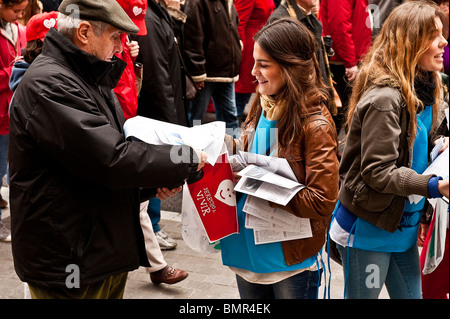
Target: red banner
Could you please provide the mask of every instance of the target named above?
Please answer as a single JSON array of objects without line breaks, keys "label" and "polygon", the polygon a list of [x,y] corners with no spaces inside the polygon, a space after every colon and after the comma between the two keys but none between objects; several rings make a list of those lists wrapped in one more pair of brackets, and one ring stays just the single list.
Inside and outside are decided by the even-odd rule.
[{"label": "red banner", "polygon": [[189,191],[196,208],[207,234],[208,238],[211,243],[232,234],[239,232],[238,226],[236,204],[236,200],[232,170],[227,158],[227,154],[222,154],[218,159],[214,167],[207,162],[203,168],[204,174],[202,179],[192,184],[188,184]]}]

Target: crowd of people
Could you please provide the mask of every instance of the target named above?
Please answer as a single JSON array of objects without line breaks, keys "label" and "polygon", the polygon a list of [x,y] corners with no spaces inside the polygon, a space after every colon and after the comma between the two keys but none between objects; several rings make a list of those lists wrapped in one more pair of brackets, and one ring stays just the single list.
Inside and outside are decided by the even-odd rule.
[{"label": "crowd of people", "polygon": [[[128,272],[144,266],[154,284],[174,284],[188,278],[188,272],[167,265],[161,250],[176,249],[176,242],[160,228],[161,202],[179,193],[185,181],[199,172],[207,161],[207,154],[188,145],[151,145],[137,139],[125,139],[123,125],[128,118],[140,116],[183,126],[199,125],[207,120],[207,111],[227,126],[225,144],[229,155],[243,151],[269,156],[286,158],[299,183],[305,185],[285,207],[271,202],[270,206],[310,220],[312,237],[256,246],[253,231],[246,228],[244,208],[248,195],[236,193],[239,232],[219,241],[223,264],[235,272],[240,298],[316,299],[324,271],[322,252],[331,245],[345,276],[345,298],[358,299],[377,298],[384,284],[391,298],[448,298],[448,223],[442,260],[434,272],[423,274],[425,256],[437,218],[433,205],[426,199],[449,197],[449,177],[423,173],[430,164],[430,151],[439,143],[439,155],[449,147],[448,122],[443,109],[448,108],[448,1],[320,0],[51,0],[0,0],[0,174],[10,186],[9,202],[0,196],[0,208],[11,207],[11,231],[0,221],[0,241],[11,241],[15,270],[20,279],[28,284],[32,298],[123,298]],[[75,264],[80,270],[80,286],[68,289],[66,266]],[[379,286],[367,286],[367,267],[376,264],[379,270]],[[173,161],[173,155],[190,154],[181,161]],[[411,200],[412,195],[421,195],[421,200]],[[421,257],[417,245],[424,245]],[[241,176],[234,172],[236,184]]]}]

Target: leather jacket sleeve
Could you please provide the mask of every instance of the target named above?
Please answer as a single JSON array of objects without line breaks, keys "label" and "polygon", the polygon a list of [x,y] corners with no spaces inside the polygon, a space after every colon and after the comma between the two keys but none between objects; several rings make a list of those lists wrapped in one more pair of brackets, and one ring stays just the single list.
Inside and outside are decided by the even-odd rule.
[{"label": "leather jacket sleeve", "polygon": [[314,121],[305,127],[304,144],[299,143],[289,148],[284,152],[280,151],[280,155],[287,159],[299,182],[306,186],[296,194],[287,206],[277,206],[288,211],[295,215],[303,218],[318,219],[328,219],[331,215],[336,204],[338,195],[339,177],[338,173],[339,165],[337,154],[337,150],[338,144],[335,131],[331,126],[322,121]]}]

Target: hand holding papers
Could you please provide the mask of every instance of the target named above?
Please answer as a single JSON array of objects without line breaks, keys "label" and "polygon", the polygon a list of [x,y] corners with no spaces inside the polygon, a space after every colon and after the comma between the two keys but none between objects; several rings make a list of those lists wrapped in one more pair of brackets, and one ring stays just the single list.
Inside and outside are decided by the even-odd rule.
[{"label": "hand holding papers", "polygon": [[[300,218],[282,209],[270,207],[269,201],[286,206],[295,194],[305,186],[297,182],[295,175],[286,159],[265,156],[256,154],[241,152],[240,155],[235,155],[234,162],[239,171],[238,175],[243,176],[235,187],[235,190],[249,195],[245,203],[243,210],[246,214],[246,222],[245,227],[253,230],[256,245],[311,237],[312,235],[310,220],[306,218]],[[244,163],[251,164],[242,169]]]},{"label": "hand holding papers", "polygon": [[[434,174],[437,176],[441,176],[444,179],[449,179],[449,165],[448,167],[449,159],[449,148],[446,148],[444,152],[443,152],[435,158],[435,159],[423,173],[423,175]],[[409,198],[410,203],[418,203],[422,198],[422,196],[418,195],[411,195],[407,197]]]},{"label": "hand holding papers", "polygon": [[[247,153],[242,152],[241,155],[246,162],[255,164],[251,164],[244,169],[240,171],[238,175],[243,176],[235,187],[236,191],[255,196],[285,206],[300,189],[304,188],[304,185],[298,183],[286,159],[282,158],[274,158],[266,156]],[[254,156],[251,162],[249,161],[250,156]]]},{"label": "hand holding papers", "polygon": [[263,168],[253,165],[249,165],[238,174],[243,177],[238,183],[235,188],[235,190],[267,200],[285,206],[300,189],[304,188],[304,186],[298,183],[271,172]]},{"label": "hand holding papers", "polygon": [[221,153],[224,141],[225,131],[225,122],[218,121],[202,125],[191,127],[186,127],[152,119],[139,116],[136,116],[127,120],[124,125],[124,129],[125,137],[135,137],[149,144],[162,145],[179,145],[184,144],[189,145],[195,149],[203,151],[208,155],[207,162],[213,166]]},{"label": "hand holding papers", "polygon": [[[182,207],[183,229],[183,238],[195,249],[205,248],[205,238],[211,243],[231,234],[238,232],[236,205],[233,189],[232,173],[226,154],[221,155],[224,146],[225,122],[215,122],[189,128],[138,116],[126,121],[124,128],[125,136],[137,138],[145,143],[160,145],[178,145],[182,144],[189,145],[196,150],[201,150],[208,155],[207,163],[203,168],[203,177],[196,181],[188,181],[184,189]],[[205,233],[199,233],[199,220]]]}]

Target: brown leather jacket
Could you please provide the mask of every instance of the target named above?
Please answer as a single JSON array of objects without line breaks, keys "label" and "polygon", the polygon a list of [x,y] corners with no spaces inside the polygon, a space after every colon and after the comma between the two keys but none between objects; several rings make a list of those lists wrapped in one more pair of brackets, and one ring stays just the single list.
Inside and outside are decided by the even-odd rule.
[{"label": "brown leather jacket", "polygon": [[[279,148],[275,151],[274,156],[286,158],[297,178],[298,182],[305,185],[287,205],[283,206],[271,203],[272,207],[279,207],[297,216],[310,219],[313,236],[309,238],[282,242],[283,250],[286,264],[290,265],[299,263],[315,255],[323,246],[325,242],[327,230],[338,197],[339,179],[338,174],[339,164],[337,156],[338,143],[335,125],[329,112],[324,105],[310,108],[307,114],[303,114],[304,119],[304,125],[296,138],[296,142],[286,148]],[[249,151],[249,145],[253,138],[254,131],[258,123],[259,115],[254,120],[243,132],[239,140],[235,140],[228,136],[226,138],[227,147],[230,153],[242,150]]]}]

